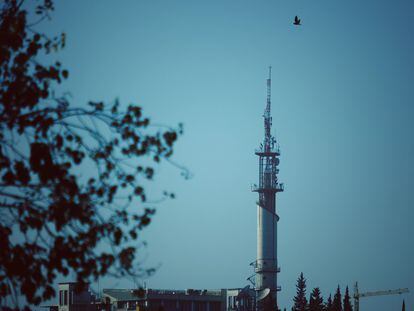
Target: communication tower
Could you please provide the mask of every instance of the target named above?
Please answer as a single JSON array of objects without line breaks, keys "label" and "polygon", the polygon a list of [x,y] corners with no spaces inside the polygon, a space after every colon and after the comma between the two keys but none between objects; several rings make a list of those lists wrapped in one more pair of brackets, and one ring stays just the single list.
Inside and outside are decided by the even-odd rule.
[{"label": "communication tower", "polygon": [[283,191],[284,187],[283,183],[279,183],[277,175],[279,162],[280,150],[276,138],[271,135],[272,118],[271,115],[271,67],[269,67],[269,76],[267,80],[267,96],[266,107],[264,113],[264,139],[260,146],[255,152],[259,159],[259,185],[252,185],[252,191],[259,192],[259,199],[257,202],[257,259],[252,263],[255,269],[256,309],[259,311],[274,310],[277,305],[277,292],[281,290],[277,282],[277,275],[280,271],[277,259],[277,224],[279,217],[276,212],[276,194]]}]

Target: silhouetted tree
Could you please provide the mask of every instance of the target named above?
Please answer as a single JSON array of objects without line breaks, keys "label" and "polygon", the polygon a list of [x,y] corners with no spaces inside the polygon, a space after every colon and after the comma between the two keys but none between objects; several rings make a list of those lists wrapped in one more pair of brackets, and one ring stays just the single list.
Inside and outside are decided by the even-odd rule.
[{"label": "silhouetted tree", "polygon": [[403,300],[402,309],[402,311],[405,311],[405,300]]},{"label": "silhouetted tree", "polygon": [[294,301],[294,305],[292,309],[294,311],[303,311],[307,310],[306,288],[306,280],[303,275],[302,271],[297,281],[296,290],[296,295],[293,300]]},{"label": "silhouetted tree", "polygon": [[332,302],[333,311],[342,311],[342,307],[341,294],[339,284],[338,286],[336,292],[334,296],[333,303]]},{"label": "silhouetted tree", "polygon": [[352,311],[352,307],[350,299],[348,286],[347,285],[343,301],[343,311]]},{"label": "silhouetted tree", "polygon": [[332,301],[331,294],[330,294],[325,305],[325,309],[323,310],[328,311],[333,311],[333,306]]},{"label": "silhouetted tree", "polygon": [[309,303],[309,311],[323,311],[324,309],[323,299],[321,295],[320,289],[317,287],[315,288],[314,288],[310,296]]},{"label": "silhouetted tree", "polygon": [[[40,0],[35,3],[26,4],[23,0],[3,0],[0,8],[0,307],[11,300],[16,306],[22,296],[27,303],[37,305],[55,295],[53,284],[58,274],[67,276],[71,271],[81,285],[104,274],[139,277],[154,271],[136,263],[136,248],[143,243],[132,242],[138,238],[138,233],[150,223],[154,210],[146,201],[145,180],[153,179],[155,171],[153,165],[172,156],[174,143],[182,131],[181,126],[176,129],[165,127],[151,127],[150,120],[143,116],[141,108],[133,104],[123,108],[117,101],[109,106],[101,102],[91,102],[86,106],[76,106],[69,102],[68,96],[57,94],[56,87],[68,77],[68,71],[58,62],[45,64],[48,54],[65,47],[65,35],[51,38],[36,30],[36,25],[49,17],[53,9],[52,0]],[[170,193],[164,192],[164,198],[175,196]],[[29,22],[28,17],[39,20]]]}]

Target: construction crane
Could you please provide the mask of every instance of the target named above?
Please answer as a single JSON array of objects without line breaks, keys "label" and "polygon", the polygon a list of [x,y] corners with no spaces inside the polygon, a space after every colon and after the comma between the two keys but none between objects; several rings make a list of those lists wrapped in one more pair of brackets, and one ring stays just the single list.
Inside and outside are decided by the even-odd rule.
[{"label": "construction crane", "polygon": [[354,288],[354,297],[353,295],[354,301],[354,311],[359,311],[359,299],[363,297],[379,296],[384,295],[393,295],[407,293],[409,292],[408,288],[403,288],[392,290],[386,290],[371,292],[359,293],[358,286],[358,282],[356,282]]}]

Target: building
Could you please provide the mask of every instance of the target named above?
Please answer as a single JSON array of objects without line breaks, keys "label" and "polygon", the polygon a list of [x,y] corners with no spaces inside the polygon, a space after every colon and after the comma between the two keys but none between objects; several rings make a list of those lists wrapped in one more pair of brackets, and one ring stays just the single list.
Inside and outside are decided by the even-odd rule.
[{"label": "building", "polygon": [[254,311],[254,290],[248,288],[242,289],[198,290],[194,289],[180,290],[170,290],[148,289],[144,290],[140,296],[136,290],[124,289],[103,289],[103,299],[108,301],[112,306],[111,310],[153,310],[176,311],[228,311],[233,310]]},{"label": "building", "polygon": [[249,287],[230,289],[208,290],[204,289],[200,290],[195,289],[177,290],[147,289],[142,290],[132,289],[103,289],[101,297],[97,298],[88,287],[80,291],[76,290],[76,283],[72,282],[59,284],[59,305],[47,306],[50,311],[121,311],[134,310],[157,311],[231,311],[235,310],[244,311],[255,311],[255,291]]},{"label": "building", "polygon": [[94,294],[90,290],[88,285],[80,289],[77,282],[66,282],[64,283],[59,283],[58,288],[58,306],[54,306],[54,308],[50,308],[50,310],[67,311],[86,311],[91,310],[91,305],[95,302],[96,298]]},{"label": "building", "polygon": [[186,290],[164,290],[148,289],[143,292],[143,297],[139,297],[134,290],[122,289],[103,289],[103,298],[109,298],[113,310],[160,310],[171,311],[175,310],[190,311],[224,311],[225,297],[223,290],[215,290],[211,291],[203,290],[194,290],[190,289]]}]

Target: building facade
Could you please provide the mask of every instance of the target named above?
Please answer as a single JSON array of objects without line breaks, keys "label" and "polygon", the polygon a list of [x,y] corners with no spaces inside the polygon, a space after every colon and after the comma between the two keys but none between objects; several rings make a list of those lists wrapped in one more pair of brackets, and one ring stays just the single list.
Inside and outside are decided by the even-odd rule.
[{"label": "building facade", "polygon": [[77,283],[73,282],[68,282],[64,283],[59,283],[58,288],[58,306],[53,310],[64,311],[86,311],[91,310],[91,305],[96,301],[95,295],[93,295],[89,289],[89,285],[81,289],[77,285]]},{"label": "building facade", "polygon": [[129,310],[142,311],[247,311],[255,311],[255,291],[249,287],[242,288],[211,290],[199,290],[195,289],[177,290],[145,289],[141,290],[133,289],[103,289],[101,296],[93,294],[89,288],[85,288],[81,291],[76,289],[76,283],[59,283],[58,305],[48,306],[49,310],[58,311],[125,311]]}]

